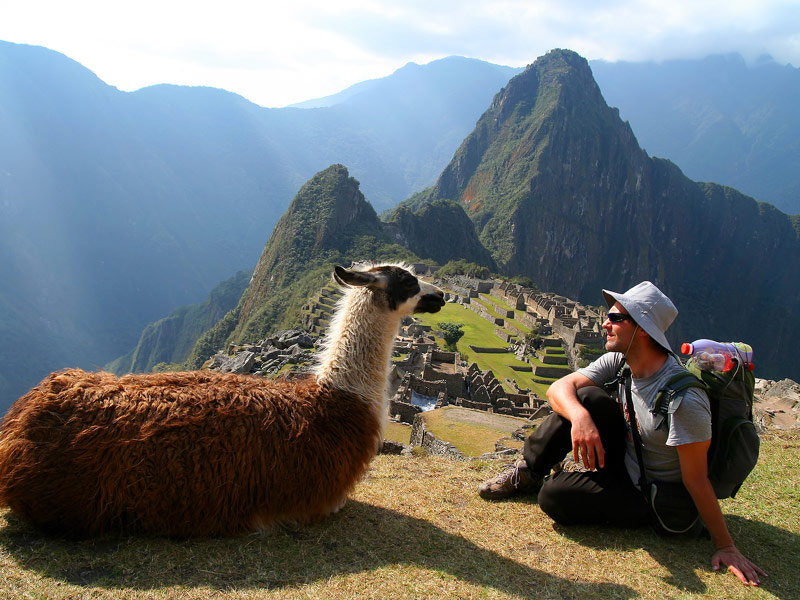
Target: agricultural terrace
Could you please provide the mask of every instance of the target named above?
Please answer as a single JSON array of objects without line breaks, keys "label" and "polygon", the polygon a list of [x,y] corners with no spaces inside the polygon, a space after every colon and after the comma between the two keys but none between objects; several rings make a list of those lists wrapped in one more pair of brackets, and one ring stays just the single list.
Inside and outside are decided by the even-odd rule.
[{"label": "agricultural terrace", "polygon": [[[510,345],[496,336],[495,329],[500,329],[513,336],[520,335],[509,324],[526,333],[531,330],[520,321],[506,317],[508,311],[513,310],[495,297],[482,293],[480,297],[472,300],[482,306],[491,314],[505,319],[505,327],[498,327],[471,310],[460,304],[448,303],[439,313],[417,315],[416,318],[422,323],[431,326],[435,331],[439,322],[462,323],[465,334],[457,344],[457,349],[468,363],[475,362],[481,370],[492,370],[507,391],[515,392],[505,379],[515,380],[521,389],[530,389],[544,399],[549,384],[556,379],[537,377],[535,381],[531,372],[513,370],[512,366],[523,367],[543,364],[537,357],[530,357],[530,363],[521,362],[511,353],[475,353],[469,346],[488,348],[504,348]],[[563,348],[548,348],[546,352],[563,355]],[[438,343],[443,347],[444,342],[439,339]],[[565,374],[570,372],[565,368]]]}]

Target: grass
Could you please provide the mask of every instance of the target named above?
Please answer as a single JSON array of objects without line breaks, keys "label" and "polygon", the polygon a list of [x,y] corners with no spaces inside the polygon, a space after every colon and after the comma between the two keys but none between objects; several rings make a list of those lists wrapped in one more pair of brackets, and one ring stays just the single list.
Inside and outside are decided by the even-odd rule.
[{"label": "grass", "polygon": [[389,440],[399,442],[409,445],[411,433],[411,426],[393,422],[389,422],[383,436]]},{"label": "grass", "polygon": [[730,528],[741,550],[771,575],[759,589],[746,588],[732,575],[710,571],[711,545],[707,540],[661,539],[647,529],[621,531],[603,527],[556,527],[528,497],[489,504],[476,496],[477,485],[498,470],[497,462],[457,462],[442,458],[379,456],[342,511],[316,524],[298,529],[277,529],[267,534],[238,538],[173,541],[159,538],[113,536],[77,542],[45,536],[6,512],[0,512],[0,595],[5,599],[91,600],[176,600],[351,599],[432,598],[443,599],[633,599],[800,599],[800,581],[795,572],[800,558],[800,489],[795,467],[800,461],[800,433],[781,433],[764,439],[761,462],[736,498],[721,502]]},{"label": "grass", "polygon": [[508,379],[515,380],[521,389],[531,389],[544,399],[548,385],[533,383],[530,373],[518,372],[511,369],[509,365],[513,364],[526,365],[516,359],[512,353],[504,354],[477,353],[470,350],[469,345],[491,348],[503,348],[509,346],[495,335],[495,326],[477,314],[461,305],[449,302],[440,312],[431,315],[425,314],[416,315],[420,322],[436,329],[439,322],[463,323],[465,333],[456,346],[461,354],[468,356],[468,362],[476,362],[481,370],[492,370],[505,389],[510,392],[514,390],[504,381]]},{"label": "grass", "polygon": [[[449,418],[448,413],[452,410],[452,406],[423,413],[427,430],[434,434],[439,439],[451,443],[466,456],[476,457],[488,452],[495,452],[495,442],[500,438],[509,436],[510,434],[493,427],[474,423],[467,423]],[[526,420],[510,417],[505,420],[511,422],[519,421],[516,427],[521,426]]]},{"label": "grass", "polygon": [[[514,311],[515,316],[520,313],[501,300],[489,294],[480,294],[478,298],[472,300],[482,305],[491,315],[501,318],[507,323],[513,323],[519,329],[525,333],[530,333],[531,329],[520,320],[516,319],[509,319],[506,315],[508,311]],[[512,335],[518,335],[515,330],[505,327],[501,327],[506,331]]]}]

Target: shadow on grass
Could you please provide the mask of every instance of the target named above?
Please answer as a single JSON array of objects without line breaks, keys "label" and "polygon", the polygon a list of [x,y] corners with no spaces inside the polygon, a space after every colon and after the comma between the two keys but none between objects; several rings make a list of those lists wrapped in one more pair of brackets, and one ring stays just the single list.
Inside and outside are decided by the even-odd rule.
[{"label": "shadow on grass", "polygon": [[[6,515],[7,525],[0,530],[0,547],[12,557],[20,567],[56,580],[84,586],[111,589],[149,589],[173,586],[209,586],[220,590],[247,589],[278,589],[325,582],[332,577],[371,572],[385,587],[387,574],[398,579],[389,583],[392,592],[402,594],[408,572],[392,574],[390,568],[412,566],[433,572],[422,576],[414,572],[414,578],[437,589],[443,582],[454,579],[528,598],[630,598],[635,595],[632,589],[623,585],[593,583],[569,580],[530,568],[479,546],[460,536],[445,531],[427,521],[361,502],[350,501],[338,514],[316,525],[293,530],[281,529],[267,534],[235,538],[175,541],[159,538],[137,537],[107,537],[76,542],[44,536],[10,514]],[[364,590],[372,589],[367,578]]]},{"label": "shadow on grass", "polygon": [[[688,593],[704,594],[708,591],[706,584],[697,576],[697,570],[711,571],[711,558],[714,547],[708,539],[668,538],[661,537],[648,527],[631,530],[611,530],[615,534],[609,535],[609,528],[600,526],[575,526],[567,527],[554,524],[554,529],[562,535],[578,543],[592,548],[630,550],[641,548],[647,551],[655,560],[669,571],[669,575],[663,578],[664,582]],[[738,547],[744,555],[768,573],[768,578],[762,578],[761,586],[779,599],[794,600],[800,597],[800,581],[794,573],[794,566],[800,562],[800,536],[788,530],[760,521],[745,518],[735,515],[726,515],[726,522]],[[734,575],[721,570],[720,575],[735,579]]]}]

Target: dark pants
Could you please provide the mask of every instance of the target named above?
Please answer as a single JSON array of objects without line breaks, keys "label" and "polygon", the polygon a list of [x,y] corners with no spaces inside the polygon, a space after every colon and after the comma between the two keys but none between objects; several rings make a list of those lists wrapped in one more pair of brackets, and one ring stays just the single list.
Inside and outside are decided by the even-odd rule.
[{"label": "dark pants", "polygon": [[[543,511],[555,521],[563,525],[582,524],[609,524],[621,527],[638,527],[649,523],[649,512],[645,500],[631,481],[624,464],[627,431],[626,424],[618,403],[599,387],[588,387],[578,390],[578,397],[591,416],[600,434],[605,454],[605,466],[595,471],[587,472],[560,472],[547,479],[538,495],[538,502]],[[572,450],[571,422],[553,412],[525,441],[523,455],[530,471],[543,477]]]}]

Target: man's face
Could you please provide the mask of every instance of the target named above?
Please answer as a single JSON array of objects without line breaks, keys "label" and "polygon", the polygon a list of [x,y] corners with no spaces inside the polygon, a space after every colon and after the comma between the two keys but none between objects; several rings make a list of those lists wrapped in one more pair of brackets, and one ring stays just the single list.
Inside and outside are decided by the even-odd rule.
[{"label": "man's face", "polygon": [[[636,325],[623,306],[617,302],[609,310],[609,315],[603,323],[602,326],[605,331],[607,339],[605,346],[608,351],[625,353],[630,346],[632,337],[636,329]],[[624,315],[624,317],[615,317],[614,314]]]}]

